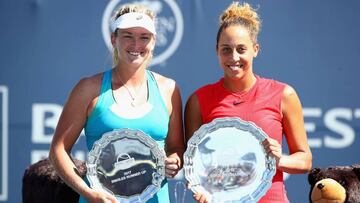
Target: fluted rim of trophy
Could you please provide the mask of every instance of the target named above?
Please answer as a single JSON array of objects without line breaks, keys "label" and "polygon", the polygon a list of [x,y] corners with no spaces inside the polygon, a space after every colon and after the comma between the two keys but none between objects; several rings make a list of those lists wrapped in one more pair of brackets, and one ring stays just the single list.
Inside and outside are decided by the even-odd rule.
[{"label": "fluted rim of trophy", "polygon": [[189,140],[187,144],[187,149],[184,154],[184,168],[185,176],[186,180],[190,183],[190,189],[195,193],[199,192],[206,195],[211,202],[225,202],[229,201],[234,202],[257,202],[266,192],[270,188],[272,183],[272,179],[275,174],[276,170],[276,162],[275,158],[267,154],[265,150],[262,145],[260,144],[265,157],[265,166],[266,170],[262,173],[261,182],[257,189],[253,191],[249,194],[238,199],[228,199],[224,201],[223,199],[218,199],[212,195],[201,185],[198,177],[194,172],[194,165],[193,159],[197,152],[198,146],[205,136],[221,128],[234,127],[239,130],[246,131],[250,133],[261,143],[269,136],[261,129],[252,122],[243,120],[239,118],[235,117],[225,117],[223,118],[215,118],[212,122],[202,125],[194,134]]},{"label": "fluted rim of trophy", "polygon": [[[165,179],[165,154],[164,150],[159,148],[158,144],[152,138],[142,131],[135,129],[124,128],[122,129],[117,129],[103,134],[102,138],[95,142],[91,150],[88,154],[86,163],[87,171],[86,176],[89,182],[91,187],[97,190],[105,192],[115,196],[118,201],[126,203],[131,202],[145,202],[153,196],[153,195],[160,190],[162,181]],[[99,158],[103,148],[113,141],[116,141],[122,139],[135,139],[139,140],[142,144],[148,147],[155,158],[156,162],[156,171],[153,176],[152,184],[146,187],[141,194],[136,194],[128,197],[115,194],[107,188],[102,185],[99,180],[96,174],[97,174],[96,168],[99,162]]]}]

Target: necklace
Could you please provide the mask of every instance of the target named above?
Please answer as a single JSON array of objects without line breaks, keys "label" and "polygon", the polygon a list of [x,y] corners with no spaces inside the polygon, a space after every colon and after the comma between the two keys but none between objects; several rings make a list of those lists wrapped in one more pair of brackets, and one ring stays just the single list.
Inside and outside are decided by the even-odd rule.
[{"label": "necklace", "polygon": [[133,93],[131,92],[129,87],[125,84],[119,74],[119,79],[120,81],[123,85],[127,91],[131,99],[131,102],[130,103],[132,107],[135,107],[136,105],[136,91],[137,93],[139,89],[140,90],[143,84],[143,83],[146,79],[144,78],[141,82],[139,86],[140,87],[134,88],[133,89]]}]

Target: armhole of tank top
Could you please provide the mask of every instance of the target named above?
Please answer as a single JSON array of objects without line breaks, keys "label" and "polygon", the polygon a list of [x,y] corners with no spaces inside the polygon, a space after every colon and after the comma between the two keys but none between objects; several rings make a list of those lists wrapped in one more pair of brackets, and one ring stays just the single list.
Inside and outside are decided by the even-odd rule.
[{"label": "armhole of tank top", "polygon": [[201,94],[200,91],[200,89],[199,89],[195,91],[194,94],[194,96],[195,94],[198,102],[198,106],[200,114],[200,115],[202,122],[203,124],[205,119],[204,116],[205,118],[204,112],[204,108],[201,104],[201,96],[198,95]]},{"label": "armhole of tank top", "polygon": [[281,87],[282,86],[280,90],[281,93],[280,94],[279,104],[278,104],[280,113],[281,121],[283,118],[282,104],[283,94],[284,96],[284,91],[287,86],[288,85],[284,83],[280,83]]},{"label": "armhole of tank top", "polygon": [[102,78],[100,90],[99,94],[98,99],[96,102],[95,106],[92,112],[88,118],[89,119],[93,118],[94,117],[98,117],[96,116],[100,115],[103,110],[102,105],[104,101],[105,93],[106,92],[109,75],[111,76],[111,75],[108,70],[102,74]]},{"label": "armhole of tank top", "polygon": [[163,97],[161,93],[160,88],[155,77],[155,76],[152,71],[148,70],[147,71],[147,72],[151,79],[155,85],[152,86],[157,89],[153,89],[153,91],[151,93],[153,97],[153,101],[156,101],[156,96],[161,104],[161,106],[166,113],[167,113],[169,117],[170,116],[170,112],[168,110]]}]

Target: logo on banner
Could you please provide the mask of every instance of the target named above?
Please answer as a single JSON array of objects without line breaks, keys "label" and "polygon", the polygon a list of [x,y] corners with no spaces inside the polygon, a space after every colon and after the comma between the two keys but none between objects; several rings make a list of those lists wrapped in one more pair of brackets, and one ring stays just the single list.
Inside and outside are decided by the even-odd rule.
[{"label": "logo on banner", "polygon": [[117,10],[122,4],[131,3],[136,3],[143,4],[154,12],[155,12],[157,17],[156,26],[157,37],[156,38],[156,46],[154,51],[154,55],[152,60],[151,65],[159,64],[165,62],[170,56],[174,54],[180,43],[182,38],[184,25],[181,11],[177,4],[174,0],[142,0],[138,1],[132,0],[111,0],[106,7],[103,15],[102,22],[102,30],[103,38],[108,48],[111,53],[113,50],[110,38],[111,33],[110,28],[110,21],[112,17]]}]

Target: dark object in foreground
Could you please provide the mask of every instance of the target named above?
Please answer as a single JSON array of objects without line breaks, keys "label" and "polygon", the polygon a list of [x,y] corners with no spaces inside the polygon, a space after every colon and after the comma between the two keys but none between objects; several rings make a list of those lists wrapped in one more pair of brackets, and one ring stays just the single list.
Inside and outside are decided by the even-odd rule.
[{"label": "dark object in foreground", "polygon": [[[79,200],[79,195],[71,188],[67,186],[57,174],[54,169],[49,159],[47,158],[36,163],[31,165],[25,170],[23,178],[22,191],[22,197],[23,203],[39,203],[43,202],[62,203],[77,203]],[[79,160],[73,159],[79,174],[83,178],[86,174],[86,167],[85,162]]]},{"label": "dark object in foreground", "polygon": [[[333,202],[360,203],[360,164],[355,164],[351,166],[335,166],[320,168],[316,168],[312,169],[308,175],[308,181],[311,187],[309,195],[309,199],[311,203],[335,203]],[[340,193],[341,190],[343,190],[345,194]]]}]

